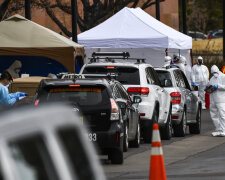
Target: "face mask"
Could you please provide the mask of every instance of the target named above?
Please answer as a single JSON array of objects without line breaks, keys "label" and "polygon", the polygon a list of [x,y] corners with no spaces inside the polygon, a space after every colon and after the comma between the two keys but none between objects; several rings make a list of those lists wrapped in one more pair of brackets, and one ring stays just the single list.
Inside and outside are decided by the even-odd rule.
[{"label": "face mask", "polygon": [[214,76],[216,78],[218,78],[219,74],[218,73],[214,73],[213,77]]},{"label": "face mask", "polygon": [[198,60],[198,64],[201,65],[202,64],[202,60]]}]

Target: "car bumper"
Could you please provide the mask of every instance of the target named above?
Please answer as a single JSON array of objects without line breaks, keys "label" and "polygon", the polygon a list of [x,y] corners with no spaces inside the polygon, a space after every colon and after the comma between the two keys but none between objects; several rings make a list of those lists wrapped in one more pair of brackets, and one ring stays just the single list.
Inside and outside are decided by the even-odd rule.
[{"label": "car bumper", "polygon": [[142,101],[143,102],[139,103],[138,109],[140,114],[140,119],[143,120],[152,120],[153,110],[154,112],[155,103],[151,103]]},{"label": "car bumper", "polygon": [[172,123],[175,124],[179,124],[181,121],[183,113],[183,109],[180,105],[176,104],[173,104],[172,107]]},{"label": "car bumper", "polygon": [[[124,135],[123,130],[123,126],[120,125],[122,124],[116,123],[112,123],[108,131],[101,131],[91,132],[93,133],[91,134],[96,133],[96,141],[92,141],[98,146],[99,149],[103,150],[107,149],[120,148],[123,141],[123,137]],[[90,138],[89,139],[90,141]]]}]

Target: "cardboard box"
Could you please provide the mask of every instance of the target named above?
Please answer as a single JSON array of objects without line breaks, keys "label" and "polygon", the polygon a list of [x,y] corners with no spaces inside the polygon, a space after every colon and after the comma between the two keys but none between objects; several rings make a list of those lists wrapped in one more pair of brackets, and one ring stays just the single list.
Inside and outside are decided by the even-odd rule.
[{"label": "cardboard box", "polygon": [[20,101],[20,103],[24,102],[27,103],[31,102],[36,92],[41,80],[44,79],[50,79],[47,77],[31,76],[32,77],[27,77],[14,79],[13,83],[9,86],[9,92],[12,93],[19,92],[23,92],[28,93],[28,97],[27,97]]}]

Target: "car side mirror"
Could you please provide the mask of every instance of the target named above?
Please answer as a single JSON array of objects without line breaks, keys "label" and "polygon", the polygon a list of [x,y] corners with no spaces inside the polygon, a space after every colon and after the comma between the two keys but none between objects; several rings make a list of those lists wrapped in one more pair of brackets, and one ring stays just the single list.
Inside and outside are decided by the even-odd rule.
[{"label": "car side mirror", "polygon": [[169,79],[165,79],[164,82],[164,87],[172,87],[172,81]]},{"label": "car side mirror", "polygon": [[140,96],[133,96],[133,104],[140,103],[142,102],[142,100]]}]

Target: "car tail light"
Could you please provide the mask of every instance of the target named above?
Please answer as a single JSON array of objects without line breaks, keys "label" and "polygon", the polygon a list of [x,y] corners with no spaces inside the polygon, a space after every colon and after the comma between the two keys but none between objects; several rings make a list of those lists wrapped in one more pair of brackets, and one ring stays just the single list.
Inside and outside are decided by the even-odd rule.
[{"label": "car tail light", "polygon": [[149,88],[143,87],[129,87],[127,90],[128,93],[134,93],[145,94],[149,94]]},{"label": "car tail light", "polygon": [[212,36],[208,36],[208,39],[212,39]]},{"label": "car tail light", "polygon": [[181,102],[181,94],[178,92],[172,92],[170,95],[172,99],[172,103],[175,104],[180,104]]},{"label": "car tail light", "polygon": [[37,106],[38,106],[39,102],[38,98],[37,100],[36,100],[34,105]]},{"label": "car tail light", "polygon": [[118,106],[115,101],[115,100],[111,98],[110,100],[111,104],[111,115],[110,120],[119,120],[119,110]]},{"label": "car tail light", "polygon": [[140,113],[140,116],[145,116],[145,113]]},{"label": "car tail light", "polygon": [[178,119],[180,117],[176,115],[175,115],[171,117],[173,118],[171,119]]},{"label": "car tail light", "polygon": [[108,66],[105,68],[110,69],[115,69],[115,67],[113,66]]},{"label": "car tail light", "polygon": [[80,87],[80,85],[69,85],[69,87]]}]

